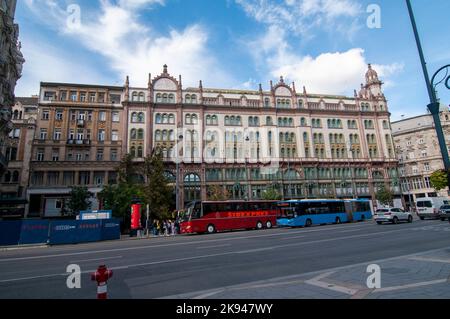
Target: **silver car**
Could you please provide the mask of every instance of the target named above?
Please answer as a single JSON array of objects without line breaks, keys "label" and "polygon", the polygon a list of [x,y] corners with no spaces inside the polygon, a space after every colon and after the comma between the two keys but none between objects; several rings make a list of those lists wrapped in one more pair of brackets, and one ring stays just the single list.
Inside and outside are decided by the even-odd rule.
[{"label": "silver car", "polygon": [[411,223],[413,222],[413,218],[412,214],[403,210],[399,208],[383,208],[377,210],[374,215],[374,220],[380,225],[385,222],[394,223],[392,224],[397,224],[400,222],[406,222]]},{"label": "silver car", "polygon": [[440,207],[439,212],[439,217],[441,220],[442,221],[449,220],[450,223],[450,205],[444,205]]}]

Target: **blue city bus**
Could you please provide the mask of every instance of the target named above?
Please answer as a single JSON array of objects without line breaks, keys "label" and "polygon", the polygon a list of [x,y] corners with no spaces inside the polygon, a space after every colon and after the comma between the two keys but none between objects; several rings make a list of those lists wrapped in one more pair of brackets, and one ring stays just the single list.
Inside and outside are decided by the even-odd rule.
[{"label": "blue city bus", "polygon": [[372,208],[369,200],[361,200],[357,199],[347,200],[331,200],[320,199],[316,200],[296,200],[282,201],[278,203],[277,224],[280,227],[309,227],[313,225],[336,224],[358,221],[368,220],[372,218]]}]

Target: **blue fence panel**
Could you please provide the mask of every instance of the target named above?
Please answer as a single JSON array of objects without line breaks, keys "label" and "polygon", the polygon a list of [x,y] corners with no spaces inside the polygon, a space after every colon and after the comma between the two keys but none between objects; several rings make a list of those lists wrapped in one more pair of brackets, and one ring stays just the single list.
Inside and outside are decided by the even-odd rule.
[{"label": "blue fence panel", "polygon": [[120,239],[121,235],[120,228],[120,220],[118,219],[111,219],[107,220],[103,220],[102,223],[102,237],[101,235],[102,240],[116,240]]},{"label": "blue fence panel", "polygon": [[79,243],[88,242],[92,242],[101,241],[102,239],[102,224],[101,220],[87,220],[85,221],[78,221],[77,230],[77,238]]},{"label": "blue fence panel", "polygon": [[49,244],[53,245],[64,244],[72,244],[80,242],[77,237],[78,233],[77,229],[78,221],[52,221],[50,224],[50,231]]},{"label": "blue fence panel", "polygon": [[48,239],[49,231],[50,224],[48,220],[23,220],[22,223],[20,235],[19,244],[34,244],[47,243]]},{"label": "blue fence panel", "polygon": [[19,241],[22,222],[23,221],[1,221],[0,224],[0,246],[17,245],[18,245]]}]

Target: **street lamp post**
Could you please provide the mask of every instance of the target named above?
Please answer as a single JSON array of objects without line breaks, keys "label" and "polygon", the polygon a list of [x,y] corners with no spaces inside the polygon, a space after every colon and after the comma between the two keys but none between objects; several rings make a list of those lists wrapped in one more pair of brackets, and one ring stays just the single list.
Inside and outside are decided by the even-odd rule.
[{"label": "street lamp post", "polygon": [[249,136],[248,135],[245,139],[247,146],[246,144],[245,151],[245,166],[246,184],[246,192],[247,194],[246,199],[247,201],[250,200],[251,195],[251,188],[249,184],[248,171],[247,163],[248,153],[248,143],[250,140]]},{"label": "street lamp post", "polygon": [[[407,5],[412,25],[414,32],[415,38],[419,53],[422,67],[430,100],[428,108],[433,117],[436,131],[441,151],[445,169],[448,175],[449,183],[450,181],[450,175],[448,174],[450,170],[450,159],[439,115],[440,104],[437,98],[436,91],[436,86],[444,82],[445,86],[450,90],[450,76],[447,75],[450,68],[450,64],[447,65],[439,69],[433,76],[430,82],[426,64],[416,23],[410,0],[406,0]],[[443,79],[439,82],[435,84],[434,82],[438,74],[445,69],[447,72]]]}]

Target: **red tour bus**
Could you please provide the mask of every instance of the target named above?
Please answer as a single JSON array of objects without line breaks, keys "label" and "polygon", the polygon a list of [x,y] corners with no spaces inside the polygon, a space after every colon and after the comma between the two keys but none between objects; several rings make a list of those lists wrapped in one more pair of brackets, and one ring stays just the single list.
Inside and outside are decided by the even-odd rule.
[{"label": "red tour bus", "polygon": [[242,229],[255,229],[259,230],[265,228],[269,229],[276,225],[277,213],[276,201],[242,201],[204,202],[196,201],[190,203],[181,217],[181,221],[180,230],[182,234],[193,233],[213,233],[219,231]]}]

